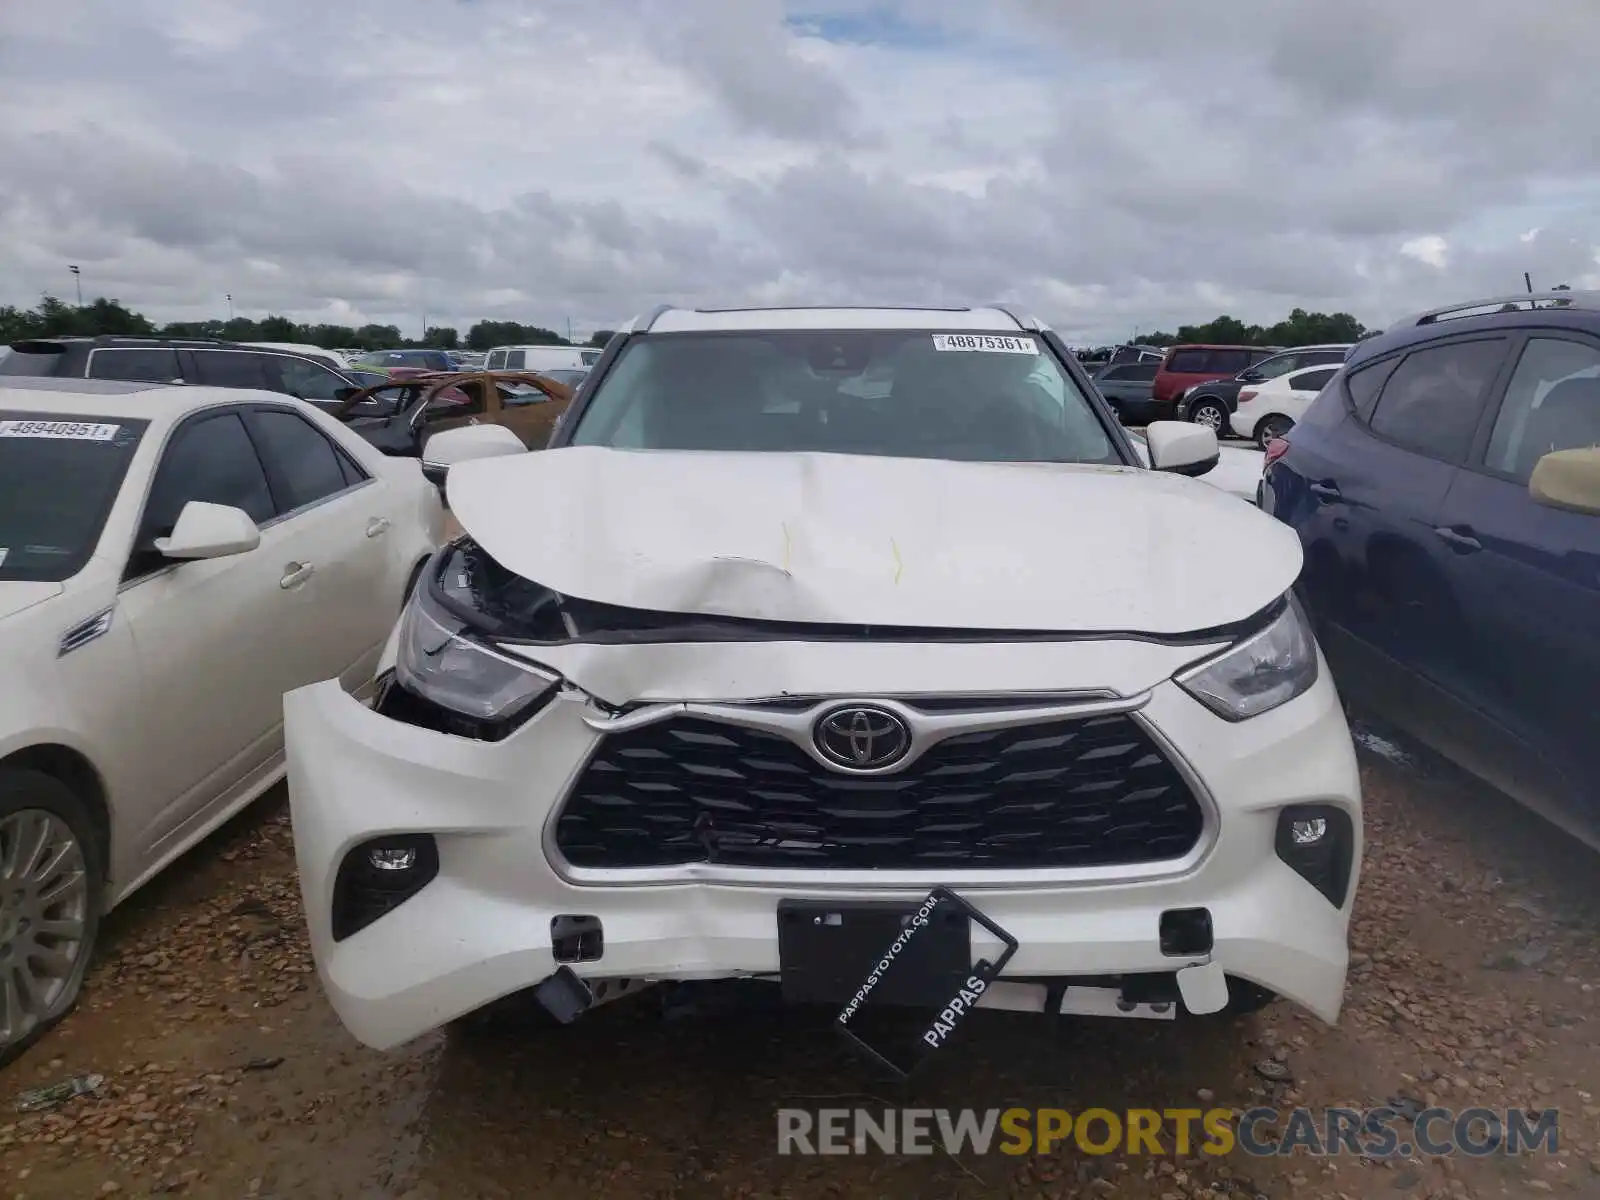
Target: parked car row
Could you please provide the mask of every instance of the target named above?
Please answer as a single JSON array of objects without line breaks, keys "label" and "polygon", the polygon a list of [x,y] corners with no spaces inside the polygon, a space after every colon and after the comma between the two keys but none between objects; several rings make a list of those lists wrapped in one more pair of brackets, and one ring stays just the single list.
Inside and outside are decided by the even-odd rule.
[{"label": "parked car row", "polygon": [[[553,398],[564,405],[588,369],[566,365],[539,372],[544,384],[528,372],[511,372],[492,387],[484,376],[452,366],[432,368],[425,364],[454,362],[450,355],[436,350],[381,351],[361,357],[364,366],[338,367],[331,352],[310,346],[281,343],[229,343],[213,341],[104,337],[41,339],[15,343],[0,361],[0,383],[13,376],[112,380],[273,391],[307,401],[344,420],[388,454],[417,455],[436,422],[505,419],[512,427],[542,438],[557,413],[522,414],[524,406]],[[568,365],[595,351],[546,346],[550,360]]]},{"label": "parked car row", "polygon": [[[1053,333],[1001,309],[836,309],[819,331],[816,311],[660,311],[625,327],[568,405],[525,404],[556,422],[538,456],[506,426],[440,417],[417,462],[379,453],[361,427],[424,415],[460,373],[397,380],[344,398],[348,420],[272,391],[20,377],[0,397],[0,442],[47,477],[0,472],[0,595],[10,610],[0,643],[28,687],[0,702],[0,828],[8,880],[24,896],[7,951],[29,977],[0,1020],[9,1054],[71,1006],[101,913],[277,775],[279,692],[303,896],[321,980],[346,1024],[369,1044],[391,1046],[526,987],[562,1020],[651,980],[760,975],[792,996],[845,1002],[853,962],[879,953],[908,897],[951,913],[920,935],[944,969],[902,991],[938,1009],[973,970],[1006,1006],[1055,1014],[1120,1002],[1137,1016],[1251,1010],[1281,992],[1329,1020],[1337,1014],[1360,843],[1359,793],[1344,715],[1288,592],[1301,558],[1290,532],[1204,480],[1222,458],[1211,429],[1159,421],[1131,440]],[[465,531],[412,578],[443,507],[432,478]],[[1027,977],[1002,977],[1010,951],[973,968],[978,939],[997,937],[1028,957]],[[482,372],[484,406],[515,407],[513,376]],[[1058,513],[1042,555],[1039,528],[1017,513]],[[1262,770],[1292,741],[1296,772]],[[544,396],[563,386],[540,372],[525,381]]]},{"label": "parked car row", "polygon": [[[1350,345],[1317,345],[1281,351],[1260,347],[1180,345],[1169,348],[1159,360],[1112,360],[1097,369],[1093,377],[1096,387],[1126,421],[1137,424],[1159,419],[1185,420],[1208,426],[1222,436],[1231,431],[1255,439],[1260,421],[1252,422],[1247,433],[1234,429],[1231,418],[1240,401],[1240,392],[1310,368],[1342,363]],[[1308,386],[1304,376],[1294,384],[1299,391]],[[1279,421],[1270,428],[1288,428]]]},{"label": "parked car row", "polygon": [[[1174,418],[1207,425],[1221,432],[1229,428],[1229,419],[1240,403],[1242,390],[1266,384],[1285,376],[1341,364],[1352,348],[1352,344],[1323,344],[1292,349],[1261,359],[1232,377],[1215,379],[1192,385],[1181,394],[1174,411]],[[1305,390],[1305,379],[1294,385],[1295,390]]]},{"label": "parked car row", "polygon": [[[1107,384],[1112,390],[1107,396],[1124,420],[1139,424],[1175,418],[1181,397],[1192,386],[1238,375],[1277,353],[1273,348],[1243,346],[1177,345],[1167,349],[1158,362],[1142,358],[1138,361],[1110,362],[1095,375],[1096,385]],[[1220,426],[1212,425],[1214,431],[1220,431]]]},{"label": "parked car row", "polygon": [[[304,907],[320,979],[339,1017],[363,1043],[388,1048],[521,993],[563,1022],[657,980],[757,977],[790,999],[826,1002],[877,1058],[907,1070],[945,1044],[968,1006],[1153,1017],[1250,1012],[1280,995],[1329,1022],[1340,1014],[1364,834],[1358,773],[1340,692],[1359,698],[1600,846],[1600,710],[1591,701],[1600,658],[1600,298],[1566,292],[1564,308],[1475,313],[1485,302],[1413,317],[1333,363],[1293,362],[1238,390],[1233,422],[1264,421],[1251,404],[1331,377],[1263,456],[1242,448],[1258,504],[1239,504],[1210,424],[1156,419],[1134,438],[1060,338],[1009,309],[658,310],[623,326],[566,404],[527,402],[508,373],[475,372],[485,413],[519,407],[553,418],[539,437],[451,409],[463,374],[413,377],[343,397],[344,419],[271,393],[43,379],[0,393],[0,547],[1,653],[24,665],[25,696],[0,699],[0,869],[21,882],[5,952],[30,975],[25,1000],[0,992],[0,1054],[13,1052],[72,1004],[99,913],[286,768]],[[256,670],[256,644],[289,661],[259,665],[265,691],[282,690],[282,761],[275,722],[202,704],[204,672]],[[228,563],[266,580],[282,605],[327,574],[346,590],[264,641],[274,601],[215,583]],[[926,1035],[895,1043],[854,1018],[879,984],[893,1001],[941,1014]],[[360,429],[421,416],[420,463],[380,454]],[[1260,348],[1174,347],[1161,367],[1176,378],[1239,362],[1221,349],[1273,356]],[[178,679],[188,638],[232,659]],[[911,979],[876,963],[913,938],[924,958]],[[184,720],[215,760],[164,752]],[[425,559],[445,500],[462,532]],[[9,453],[52,472],[41,484],[6,470]],[[143,703],[118,705],[109,679],[137,682]],[[546,397],[565,389],[541,371],[527,385]]]}]

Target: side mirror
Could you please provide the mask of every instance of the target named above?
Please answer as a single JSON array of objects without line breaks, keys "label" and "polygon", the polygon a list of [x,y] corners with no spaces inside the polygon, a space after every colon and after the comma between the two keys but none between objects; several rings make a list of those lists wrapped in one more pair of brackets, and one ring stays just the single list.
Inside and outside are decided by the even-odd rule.
[{"label": "side mirror", "polygon": [[1600,515],[1600,446],[1562,450],[1546,454],[1537,461],[1529,482],[1529,492],[1535,502],[1545,506],[1591,515]]},{"label": "side mirror", "polygon": [[1220,458],[1220,447],[1215,431],[1208,427],[1187,422],[1163,420],[1152,422],[1146,427],[1145,433],[1152,469],[1193,477],[1205,474],[1217,464]]},{"label": "side mirror", "polygon": [[1242,372],[1235,377],[1237,381],[1244,383],[1262,383],[1264,378],[1258,370],[1251,368]]},{"label": "side mirror", "polygon": [[215,559],[246,553],[257,548],[260,542],[260,530],[250,516],[239,508],[200,501],[188,501],[182,509],[170,536],[154,539],[153,548],[165,558],[179,560]]},{"label": "side mirror", "polygon": [[435,434],[427,441],[422,457],[421,469],[425,477],[437,486],[443,486],[450,468],[466,461],[526,453],[528,448],[516,434],[502,425],[481,424],[445,430]]}]

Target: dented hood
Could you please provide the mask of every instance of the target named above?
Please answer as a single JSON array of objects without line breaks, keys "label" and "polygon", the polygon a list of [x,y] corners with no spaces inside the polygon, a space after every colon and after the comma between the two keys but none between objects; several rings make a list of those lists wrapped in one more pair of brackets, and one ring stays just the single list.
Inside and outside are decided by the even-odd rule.
[{"label": "dented hood", "polygon": [[1268,605],[1289,588],[1301,568],[1301,548],[1293,530],[1204,482],[1129,467],[975,463],[827,454],[642,451],[571,447],[461,464],[450,470],[450,506],[464,530],[509,570],[572,597],[641,609],[793,622],[1035,631],[1184,633],[1240,621]]}]

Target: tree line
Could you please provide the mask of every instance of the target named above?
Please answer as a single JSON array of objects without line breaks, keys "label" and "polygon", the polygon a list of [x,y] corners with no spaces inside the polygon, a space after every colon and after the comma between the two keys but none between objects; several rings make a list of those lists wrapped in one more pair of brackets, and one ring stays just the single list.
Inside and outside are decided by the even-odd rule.
[{"label": "tree line", "polygon": [[1329,343],[1353,343],[1379,331],[1366,329],[1352,314],[1311,312],[1296,307],[1287,317],[1272,325],[1248,324],[1228,315],[1221,315],[1204,324],[1179,326],[1175,334],[1160,330],[1134,339],[1143,344],[1158,346],[1199,343],[1291,347]]},{"label": "tree line", "polygon": [[[333,324],[301,324],[281,316],[157,324],[115,299],[100,297],[79,308],[47,294],[33,310],[0,305],[0,345],[31,338],[109,335],[297,343],[332,349],[375,350],[405,348],[422,348],[486,350],[499,344],[569,344],[566,338],[547,328],[505,321],[479,321],[468,330],[464,340],[455,327],[430,327],[422,340],[405,337],[395,325],[368,324],[358,327]],[[603,346],[612,333],[600,330],[585,345]]]},{"label": "tree line", "polygon": [[[98,298],[78,308],[47,294],[35,309],[0,306],[0,344],[37,337],[114,335],[304,343],[331,349],[460,348],[483,351],[497,345],[532,344],[566,345],[568,340],[551,329],[509,321],[479,321],[468,330],[464,339],[454,327],[430,327],[422,340],[406,338],[395,325],[300,324],[282,316],[157,324],[115,299]],[[1175,333],[1157,331],[1136,337],[1140,343],[1158,346],[1191,343],[1235,344],[1290,347],[1313,344],[1354,342],[1377,331],[1367,329],[1352,314],[1310,312],[1296,307],[1285,319],[1268,326],[1249,324],[1224,314],[1205,323],[1179,326]],[[602,348],[613,333],[602,329],[583,344]]]}]

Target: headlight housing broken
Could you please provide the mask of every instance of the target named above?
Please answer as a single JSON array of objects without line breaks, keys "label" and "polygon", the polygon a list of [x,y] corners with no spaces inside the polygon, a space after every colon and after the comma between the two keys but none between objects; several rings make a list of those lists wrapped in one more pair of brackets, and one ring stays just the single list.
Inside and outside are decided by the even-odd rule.
[{"label": "headlight housing broken", "polygon": [[408,692],[485,730],[478,736],[498,737],[528,718],[561,685],[559,676],[507,655],[472,637],[463,622],[449,613],[429,595],[428,581],[420,581],[402,616],[395,663],[395,681]]},{"label": "headlight housing broken", "polygon": [[1263,629],[1211,658],[1174,676],[1176,683],[1217,715],[1231,722],[1246,720],[1277,708],[1309,690],[1319,677],[1316,643],[1306,620],[1293,596],[1287,596],[1281,613]]}]

